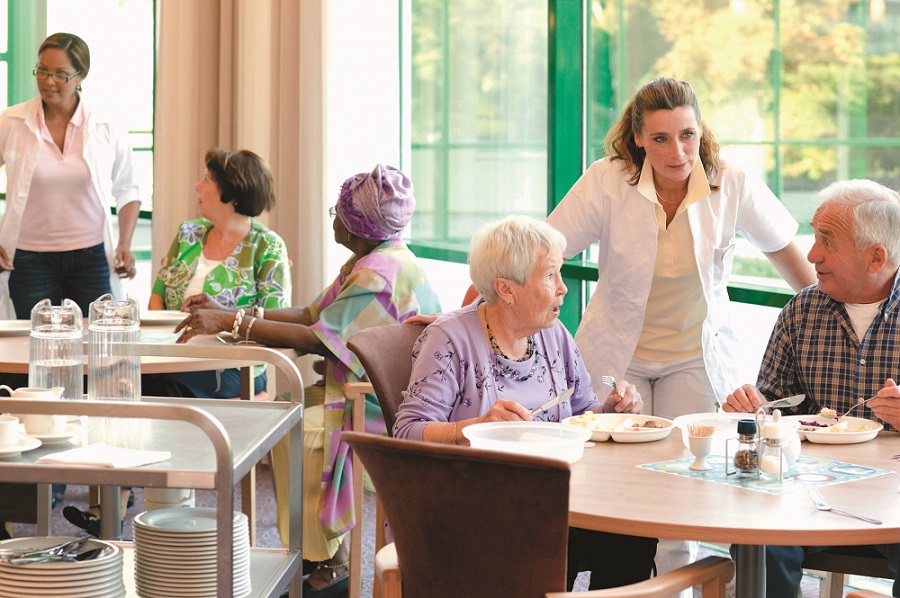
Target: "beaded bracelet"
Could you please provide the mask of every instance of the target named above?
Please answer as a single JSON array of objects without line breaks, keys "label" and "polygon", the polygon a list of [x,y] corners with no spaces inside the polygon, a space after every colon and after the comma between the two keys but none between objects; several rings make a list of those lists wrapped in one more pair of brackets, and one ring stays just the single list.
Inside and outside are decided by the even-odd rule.
[{"label": "beaded bracelet", "polygon": [[239,334],[239,330],[245,311],[243,308],[237,311],[233,324],[232,329],[232,337],[236,340],[240,340]]},{"label": "beaded bracelet", "polygon": [[264,308],[260,306],[256,305],[254,305],[251,312],[251,315],[260,319],[264,319]]},{"label": "beaded bracelet", "polygon": [[251,318],[245,332],[245,336],[244,337],[246,341],[250,341],[250,333],[253,326],[254,325],[258,318],[254,317],[251,317]]}]

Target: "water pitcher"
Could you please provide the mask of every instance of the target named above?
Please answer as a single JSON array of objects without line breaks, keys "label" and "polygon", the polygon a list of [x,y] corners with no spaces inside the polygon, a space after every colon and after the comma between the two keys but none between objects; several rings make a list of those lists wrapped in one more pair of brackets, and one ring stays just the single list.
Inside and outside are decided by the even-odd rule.
[{"label": "water pitcher", "polygon": [[118,400],[137,401],[141,398],[140,375],[140,354],[139,350],[140,330],[140,321],[138,303],[133,299],[122,301],[113,299],[107,293],[90,304],[89,312],[88,363],[88,399],[93,400]]},{"label": "water pitcher", "polygon": [[49,299],[43,299],[35,305],[31,312],[30,353],[29,360],[29,386],[37,388],[63,387],[61,399],[83,399],[83,315],[79,306],[71,299],[64,299],[61,306],[53,306]]}]

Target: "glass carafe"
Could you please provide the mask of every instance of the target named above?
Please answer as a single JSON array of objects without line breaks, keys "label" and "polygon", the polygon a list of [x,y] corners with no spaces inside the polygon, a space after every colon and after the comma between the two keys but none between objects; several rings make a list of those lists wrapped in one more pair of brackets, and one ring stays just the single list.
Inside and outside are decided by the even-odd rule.
[{"label": "glass carafe", "polygon": [[79,306],[71,299],[64,299],[60,306],[53,306],[49,299],[43,299],[35,305],[31,312],[30,353],[29,358],[29,386],[37,388],[63,387],[61,398],[70,400],[83,398],[83,315]]},{"label": "glass carafe", "polygon": [[113,300],[108,293],[90,304],[88,350],[88,399],[93,400],[114,400],[137,401],[141,396],[140,365],[140,321],[138,304],[133,298],[124,301]]}]

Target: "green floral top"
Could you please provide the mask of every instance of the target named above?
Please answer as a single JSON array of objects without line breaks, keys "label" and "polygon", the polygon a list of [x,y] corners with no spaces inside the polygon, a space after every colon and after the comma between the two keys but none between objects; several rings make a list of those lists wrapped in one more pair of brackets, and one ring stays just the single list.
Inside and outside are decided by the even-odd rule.
[{"label": "green floral top", "polygon": [[[259,305],[265,308],[290,307],[291,287],[290,269],[285,243],[276,233],[254,220],[249,233],[226,259],[210,271],[202,289],[227,308]],[[208,220],[200,219],[183,222],[154,283],[152,292],[163,297],[165,309],[176,310],[181,308],[186,290],[193,276],[207,236],[212,227]]]}]

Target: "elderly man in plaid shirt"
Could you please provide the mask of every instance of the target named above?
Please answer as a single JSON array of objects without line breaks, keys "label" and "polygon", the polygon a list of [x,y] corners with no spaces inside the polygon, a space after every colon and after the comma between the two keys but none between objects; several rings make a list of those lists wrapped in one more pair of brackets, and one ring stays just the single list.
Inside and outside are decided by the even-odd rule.
[{"label": "elderly man in plaid shirt", "polygon": [[[857,402],[876,397],[854,410],[854,415],[879,420],[900,431],[900,291],[900,194],[872,181],[853,180],[834,183],[820,193],[821,203],[812,220],[815,240],[807,259],[815,266],[818,283],[799,292],[780,313],[764,356],[756,385],[744,385],[729,395],[723,409],[732,412],[752,412],[765,400],[804,393],[807,397],[792,413],[815,414],[825,406],[844,413]],[[827,547],[787,547],[766,548],[767,595],[778,597],[795,597],[799,589],[804,555]],[[896,581],[900,559],[900,544],[874,546],[888,558],[889,568],[895,573],[893,596],[900,597],[900,581]]]}]

